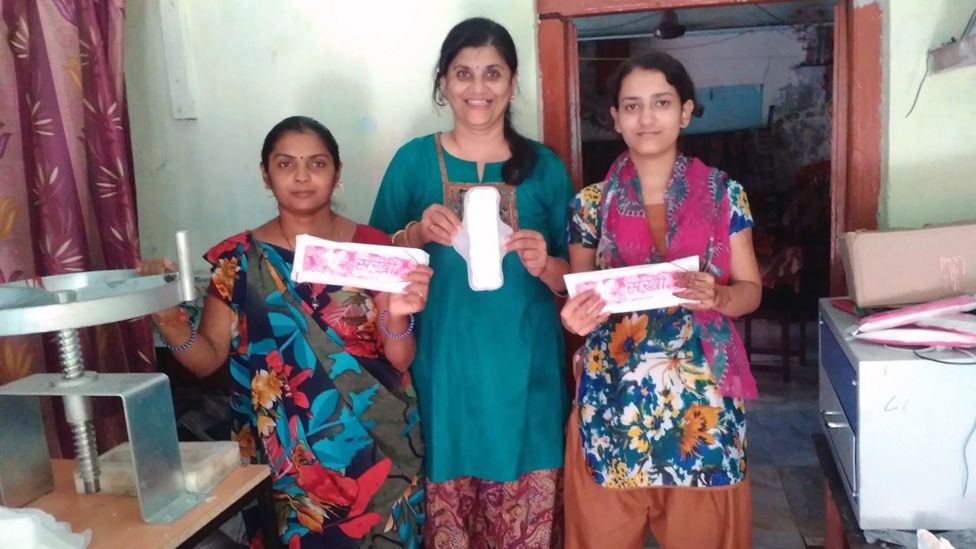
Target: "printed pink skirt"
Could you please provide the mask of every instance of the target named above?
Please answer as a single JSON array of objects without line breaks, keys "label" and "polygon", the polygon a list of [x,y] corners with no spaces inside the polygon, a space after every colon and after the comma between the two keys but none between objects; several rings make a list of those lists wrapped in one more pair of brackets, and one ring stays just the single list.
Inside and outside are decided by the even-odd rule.
[{"label": "printed pink skirt", "polygon": [[424,528],[424,544],[429,549],[546,549],[562,546],[562,469],[551,469],[529,472],[510,482],[493,482],[470,477],[463,477],[440,483],[426,482],[426,522]]}]

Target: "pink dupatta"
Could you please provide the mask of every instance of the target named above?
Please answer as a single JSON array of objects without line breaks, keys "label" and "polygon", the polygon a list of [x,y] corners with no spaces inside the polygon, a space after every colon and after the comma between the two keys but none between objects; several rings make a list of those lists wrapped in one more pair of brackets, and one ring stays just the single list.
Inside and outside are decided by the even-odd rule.
[{"label": "pink dupatta", "polygon": [[[707,166],[698,159],[679,155],[675,163],[673,175],[665,195],[665,206],[667,219],[666,252],[663,257],[655,247],[646,219],[635,167],[628,152],[623,152],[608,171],[600,208],[600,244],[608,268],[612,268],[672,260],[692,255],[699,256],[703,271],[711,273],[719,284],[727,284],[730,276],[731,256],[729,243],[731,218],[731,207],[727,193],[728,177],[724,172]],[[746,399],[758,397],[758,391],[738,332],[728,317],[714,310],[693,312],[693,322],[700,336],[705,355],[715,380],[724,396]]]}]

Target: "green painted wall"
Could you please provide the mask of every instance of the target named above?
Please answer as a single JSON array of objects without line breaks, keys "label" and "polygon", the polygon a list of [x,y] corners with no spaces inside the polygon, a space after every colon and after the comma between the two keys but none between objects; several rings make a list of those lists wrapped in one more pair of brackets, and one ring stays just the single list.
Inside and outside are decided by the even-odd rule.
[{"label": "green painted wall", "polygon": [[906,118],[926,68],[927,51],[960,34],[976,3],[962,0],[892,0],[885,4],[886,80],[887,97],[886,114],[885,175],[879,209],[879,222],[884,227],[916,227],[931,223],[976,220],[976,65],[937,74],[928,74],[914,111]]}]

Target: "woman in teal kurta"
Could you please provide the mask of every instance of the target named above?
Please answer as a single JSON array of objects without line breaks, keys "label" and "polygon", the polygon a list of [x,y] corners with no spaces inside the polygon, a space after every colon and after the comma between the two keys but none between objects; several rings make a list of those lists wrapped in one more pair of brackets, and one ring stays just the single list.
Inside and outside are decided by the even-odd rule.
[{"label": "woman in teal kurta", "polygon": [[[483,18],[461,22],[444,40],[435,91],[452,107],[455,125],[450,132],[416,138],[399,149],[386,171],[369,224],[395,235],[397,244],[419,246],[424,242],[434,274],[426,308],[416,321],[417,353],[411,369],[420,402],[421,422],[426,442],[428,487],[426,541],[429,547],[464,547],[470,544],[497,547],[545,547],[558,541],[557,482],[562,463],[563,429],[568,403],[563,380],[563,339],[553,292],[563,290],[562,274],[568,270],[566,236],[568,208],[573,192],[565,167],[552,151],[513,132],[508,105],[514,89],[514,46],[504,28]],[[466,261],[444,238],[436,239],[438,214],[460,220],[463,192],[477,185],[493,185],[501,192],[501,219],[516,231],[508,247],[520,249],[503,255],[504,286],[494,291],[474,291],[469,287]],[[492,137],[494,131],[504,151],[490,151],[480,158],[461,159],[459,151],[475,151]],[[530,158],[513,177],[510,158]],[[501,65],[509,70],[508,76],[492,74]],[[442,226],[457,228],[440,218]]]},{"label": "woman in teal kurta", "polygon": [[[503,260],[504,285],[496,291],[474,291],[468,286],[466,261],[454,248],[432,243],[426,246],[434,273],[426,310],[417,319],[418,349],[411,371],[418,388],[427,450],[427,476],[435,483],[466,475],[494,481],[510,481],[527,471],[561,467],[563,437],[560,423],[567,405],[562,379],[563,340],[553,293],[542,281],[528,273],[516,253],[507,253]],[[434,134],[412,140],[397,152],[382,182],[370,224],[391,233],[418,219],[429,205],[445,201]],[[534,172],[515,189],[519,228],[536,230],[547,238],[550,253],[565,258],[568,203],[573,191],[561,161],[549,149],[534,143],[540,157]],[[455,184],[479,184],[475,163],[444,154],[451,195]],[[499,186],[502,163],[486,163],[481,184]]]}]

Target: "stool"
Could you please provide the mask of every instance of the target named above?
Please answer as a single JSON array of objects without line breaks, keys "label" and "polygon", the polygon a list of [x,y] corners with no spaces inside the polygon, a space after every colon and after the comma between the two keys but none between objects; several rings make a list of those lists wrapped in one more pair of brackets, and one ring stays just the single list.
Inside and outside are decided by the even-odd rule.
[{"label": "stool", "polygon": [[[744,326],[744,343],[748,360],[752,363],[752,353],[770,354],[780,356],[782,380],[789,383],[791,377],[790,363],[792,357],[796,356],[800,365],[806,365],[806,339],[805,328],[802,316],[798,312],[785,309],[773,308],[775,309],[761,309],[743,318]],[[779,324],[780,330],[779,347],[765,347],[753,345],[752,338],[752,320],[763,320]],[[793,324],[800,328],[799,349],[792,349],[790,329]],[[752,365],[753,370],[764,370],[769,369],[761,365]]]}]

